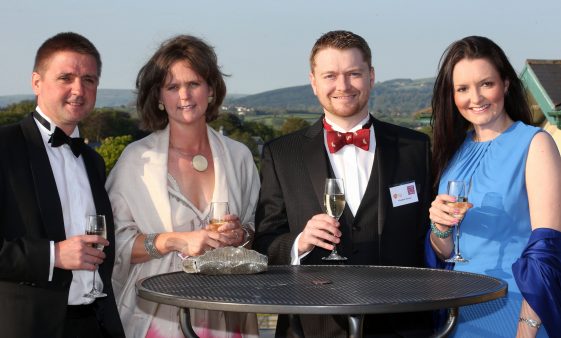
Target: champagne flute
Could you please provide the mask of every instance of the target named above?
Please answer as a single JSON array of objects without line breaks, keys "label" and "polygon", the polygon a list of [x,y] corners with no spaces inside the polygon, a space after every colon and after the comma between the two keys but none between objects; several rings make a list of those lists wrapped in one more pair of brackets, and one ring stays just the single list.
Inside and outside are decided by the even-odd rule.
[{"label": "champagne flute", "polygon": [[[102,238],[107,238],[106,227],[106,221],[104,215],[87,215],[86,234],[89,235],[96,235],[104,237]],[[92,289],[88,293],[84,294],[84,297],[91,298],[98,298],[107,296],[107,294],[103,293],[102,290],[98,289],[95,282],[97,269],[93,271],[93,280]],[[96,249],[101,250],[103,249],[103,245],[99,244],[95,244]]]},{"label": "champagne flute", "polygon": [[[211,202],[208,220],[208,230],[216,232],[220,232],[218,230],[219,227],[228,222],[225,218],[225,216],[230,214],[229,209],[228,202]],[[250,242],[250,235],[248,229],[242,225],[241,229],[245,232],[246,240],[243,244],[239,246],[244,246]]]},{"label": "champagne flute", "polygon": [[208,219],[208,226],[210,231],[218,232],[218,228],[227,222],[224,217],[229,214],[229,209],[228,202],[211,202],[211,204]]},{"label": "champagne flute", "polygon": [[[342,214],[344,210],[346,202],[345,201],[345,196],[344,183],[342,179],[327,178],[325,182],[324,203],[325,212],[330,216],[338,220]],[[339,255],[334,244],[334,248],[331,253],[327,256],[322,258],[324,260],[345,260],[348,258]]]},{"label": "champagne flute", "polygon": [[[466,185],[464,181],[451,180],[453,181],[448,181],[448,195],[452,196],[456,198],[456,202],[451,202],[447,204],[461,211],[459,214],[453,214],[452,216],[458,219],[458,223],[456,225],[454,241],[454,256],[450,258],[445,260],[446,262],[463,263],[467,263],[470,261],[463,257],[460,251],[460,225],[462,221],[465,214],[470,207],[468,200]],[[471,187],[471,181],[470,183],[470,189]]]}]

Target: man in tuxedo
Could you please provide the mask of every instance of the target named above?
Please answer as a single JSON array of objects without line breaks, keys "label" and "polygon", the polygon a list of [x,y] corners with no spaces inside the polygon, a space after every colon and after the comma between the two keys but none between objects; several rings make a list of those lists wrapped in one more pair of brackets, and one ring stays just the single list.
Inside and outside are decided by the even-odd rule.
[{"label": "man in tuxedo", "polygon": [[[32,77],[32,87],[37,99],[37,109],[20,123],[0,128],[0,336],[8,337],[124,337],[111,285],[111,277],[115,253],[113,219],[109,199],[104,189],[105,171],[103,159],[80,139],[77,124],[93,110],[101,71],[101,58],[95,46],[83,36],[73,33],[60,33],[45,41],[37,51]],[[86,215],[104,214],[107,222],[107,239],[96,235],[85,235]],[[89,298],[84,295],[92,289],[95,274],[96,287],[103,289],[107,296],[102,298]],[[103,251],[95,249],[96,244],[105,246]]]},{"label": "man in tuxedo", "polygon": [[[317,40],[311,52],[310,61],[311,71],[309,76],[313,90],[323,108],[324,116],[311,126],[269,142],[263,149],[261,169],[262,184],[256,215],[256,231],[254,247],[269,257],[269,264],[346,264],[408,266],[419,267],[423,265],[424,240],[428,227],[428,210],[431,199],[430,169],[429,164],[430,147],[428,137],[416,131],[382,122],[372,117],[368,111],[368,102],[374,83],[374,70],[371,64],[371,50],[363,38],[349,31],[333,31],[325,34]],[[364,327],[365,336],[427,336],[430,332],[430,315],[425,312],[408,314],[374,315],[365,316]],[[305,315],[290,318],[280,315],[277,326],[277,336],[333,337],[347,336],[348,324],[346,317]],[[344,179],[346,206],[339,222],[324,213],[324,181],[328,177]],[[346,261],[327,261],[322,259],[335,247]]]}]

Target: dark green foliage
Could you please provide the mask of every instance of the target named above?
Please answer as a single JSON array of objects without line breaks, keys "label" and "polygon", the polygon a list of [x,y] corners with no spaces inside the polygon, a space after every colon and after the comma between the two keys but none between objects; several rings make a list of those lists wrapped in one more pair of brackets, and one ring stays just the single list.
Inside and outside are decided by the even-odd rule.
[{"label": "dark green foliage", "polygon": [[311,124],[310,123],[303,119],[298,117],[288,117],[285,121],[280,130],[281,134],[284,135],[301,129],[309,126]]},{"label": "dark green foliage", "polygon": [[[255,135],[254,131],[250,129],[252,125],[249,126],[235,114],[225,113],[221,113],[216,120],[209,123],[210,126],[214,129],[233,139],[245,144],[250,150],[255,158],[260,157],[258,143],[262,140],[259,135]],[[267,132],[266,126],[260,129],[265,135]]]},{"label": "dark green foliage", "polygon": [[244,121],[245,129],[250,131],[254,135],[252,136],[257,136],[261,138],[264,143],[280,135],[275,129],[262,123],[254,121]]},{"label": "dark green foliage", "polygon": [[122,152],[128,144],[133,141],[133,137],[130,135],[123,135],[125,136],[109,137],[106,138],[102,141],[100,146],[95,149],[103,158],[106,165],[106,169],[107,175],[113,167],[117,161]]},{"label": "dark green foliage", "polygon": [[36,103],[30,100],[27,100],[7,105],[6,107],[0,108],[0,125],[11,124],[16,123],[20,121],[31,112],[36,109]]},{"label": "dark green foliage", "polygon": [[79,125],[81,136],[92,141],[98,142],[108,137],[113,137],[121,135],[132,135],[138,137],[139,132],[138,127],[138,120],[131,118],[128,112],[122,110],[110,108],[104,108],[100,109],[96,109],[87,117]]},{"label": "dark green foliage", "polygon": [[4,125],[16,123],[22,120],[29,112],[25,113],[13,112],[0,112],[0,125]]}]

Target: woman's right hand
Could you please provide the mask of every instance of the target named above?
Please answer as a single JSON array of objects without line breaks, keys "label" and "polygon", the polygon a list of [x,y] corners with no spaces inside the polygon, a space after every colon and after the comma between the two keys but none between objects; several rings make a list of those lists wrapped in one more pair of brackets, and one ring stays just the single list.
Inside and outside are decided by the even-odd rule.
[{"label": "woman's right hand", "polygon": [[430,216],[430,220],[437,225],[449,227],[454,226],[463,218],[468,209],[472,207],[471,202],[467,208],[459,208],[455,207],[452,203],[456,201],[455,197],[445,194],[441,194],[436,196],[435,200],[431,204],[429,211]]}]

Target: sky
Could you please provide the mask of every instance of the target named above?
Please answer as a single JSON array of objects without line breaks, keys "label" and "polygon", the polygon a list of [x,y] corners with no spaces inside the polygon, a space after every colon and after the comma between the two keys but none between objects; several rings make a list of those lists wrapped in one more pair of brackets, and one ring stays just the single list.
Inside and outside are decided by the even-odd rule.
[{"label": "sky", "polygon": [[280,0],[133,0],[101,0],[93,1],[59,0],[1,0],[0,5],[0,95],[32,94],[30,81],[35,52],[43,41],[59,32],[72,31],[82,34],[92,41],[101,53],[103,64],[100,89],[133,89],[137,72],[163,41],[177,34],[190,34],[202,38],[215,48],[222,71],[230,76],[226,78],[228,94],[253,94],[286,87],[308,84],[309,53],[317,38],[331,30],[349,30],[364,37],[371,47],[377,82],[400,78],[416,79],[434,77],[443,51],[454,41],[470,35],[481,35],[489,37],[502,47],[516,70],[521,71],[526,59],[561,59],[561,0],[514,1],[510,0]]}]

